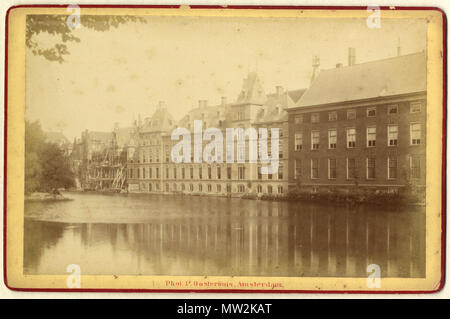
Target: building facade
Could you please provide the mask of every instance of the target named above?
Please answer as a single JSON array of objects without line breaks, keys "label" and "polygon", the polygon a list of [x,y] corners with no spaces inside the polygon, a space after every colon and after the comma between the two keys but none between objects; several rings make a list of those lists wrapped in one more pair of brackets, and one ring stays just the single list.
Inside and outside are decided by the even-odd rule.
[{"label": "building facade", "polygon": [[[243,82],[242,89],[235,102],[230,103],[223,97],[220,104],[209,106],[207,100],[200,100],[198,106],[188,111],[179,122],[175,122],[163,103],[159,104],[158,108],[151,117],[136,125],[136,133],[128,149],[127,171],[129,192],[170,193],[182,193],[198,195],[240,196],[247,195],[259,196],[263,194],[282,195],[286,193],[288,184],[288,121],[287,108],[294,105],[306,90],[286,91],[277,86],[275,93],[266,95],[256,72],[251,72]],[[261,174],[262,163],[249,161],[250,143],[255,142],[250,135],[245,135],[245,145],[239,144],[234,138],[232,151],[226,147],[226,128],[240,128],[245,133],[249,129],[267,128],[270,133],[271,128],[279,128],[279,144],[280,152],[278,170],[275,174]],[[171,152],[172,148],[178,141],[171,140],[171,133],[176,128],[185,128],[190,132],[194,131],[195,120],[202,121],[202,133],[208,128],[218,128],[223,135],[222,152],[215,155],[214,159],[202,159],[200,163],[194,162],[195,148],[203,150],[211,140],[197,139],[191,133],[191,163],[172,163]],[[245,151],[245,161],[237,162],[238,155]]]},{"label": "building facade", "polygon": [[131,128],[120,128],[116,125],[112,132],[84,131],[81,135],[81,139],[75,139],[70,157],[71,166],[75,174],[77,187],[86,190],[99,190],[120,191],[127,188],[126,180],[127,148],[131,134]]},{"label": "building facade", "polygon": [[333,69],[321,71],[298,103],[289,109],[289,189],[309,192],[368,190],[395,192],[412,185],[424,192],[425,185],[426,123],[427,104],[426,99],[426,57],[424,52],[354,65],[354,57],[349,66],[338,65]]}]

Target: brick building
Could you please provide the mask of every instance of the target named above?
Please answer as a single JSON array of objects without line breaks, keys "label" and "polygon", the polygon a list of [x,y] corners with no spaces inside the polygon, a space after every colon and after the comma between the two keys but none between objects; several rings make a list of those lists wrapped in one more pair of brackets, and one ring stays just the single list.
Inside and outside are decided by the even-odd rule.
[{"label": "brick building", "polygon": [[321,71],[312,82],[310,87],[298,102],[288,109],[289,117],[289,188],[313,192],[328,191],[332,189],[349,191],[354,187],[395,192],[406,186],[425,187],[426,97],[426,54],[422,52],[359,64],[355,64],[354,51],[350,50],[349,65],[344,67],[340,63],[335,68]]}]

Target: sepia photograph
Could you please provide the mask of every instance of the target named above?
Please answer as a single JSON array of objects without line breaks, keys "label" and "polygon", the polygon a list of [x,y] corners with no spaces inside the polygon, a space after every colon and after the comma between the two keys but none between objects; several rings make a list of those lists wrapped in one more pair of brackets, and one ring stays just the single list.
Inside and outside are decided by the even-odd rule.
[{"label": "sepia photograph", "polygon": [[[438,11],[403,12],[370,7],[350,13],[346,11],[261,10],[139,9],[90,9],[73,5],[66,8],[28,8],[20,16],[23,56],[14,52],[23,65],[23,111],[20,130],[24,143],[21,157],[23,185],[14,194],[23,213],[17,215],[18,244],[7,243],[14,248],[14,265],[25,278],[62,278],[62,288],[118,288],[100,281],[84,286],[91,278],[121,279],[120,288],[135,288],[123,278],[151,278],[155,282],[139,287],[146,289],[293,290],[314,289],[343,290],[430,290],[439,285],[440,269],[442,152],[442,78],[433,70],[442,70],[442,52],[431,46],[431,25],[442,18]],[[23,288],[52,288],[53,283],[22,282]],[[434,28],[442,33],[442,23]]]}]

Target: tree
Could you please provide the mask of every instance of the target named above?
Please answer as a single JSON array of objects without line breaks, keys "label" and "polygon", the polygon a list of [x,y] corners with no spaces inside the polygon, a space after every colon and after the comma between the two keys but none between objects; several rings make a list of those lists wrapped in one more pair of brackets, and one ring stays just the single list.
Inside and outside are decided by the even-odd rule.
[{"label": "tree", "polygon": [[70,169],[68,160],[63,154],[62,150],[56,144],[52,143],[45,143],[43,146],[41,155],[42,175],[41,173],[40,186],[41,190],[50,191],[54,189],[63,188],[69,188],[74,186],[74,175]]},{"label": "tree", "polygon": [[[26,23],[26,46],[31,50],[34,55],[42,56],[50,61],[56,61],[60,63],[64,62],[64,56],[70,54],[66,43],[71,42],[80,42],[80,39],[73,34],[67,23],[68,15],[28,15]],[[146,23],[145,19],[141,17],[131,16],[108,16],[86,15],[80,15],[80,22],[81,26],[98,31],[107,31],[112,28],[116,28],[120,25],[129,22],[137,22]],[[61,43],[56,43],[53,47],[47,48],[41,48],[35,40],[35,36],[42,32],[44,32],[60,38]]]},{"label": "tree", "polygon": [[50,191],[59,188],[68,188],[74,186],[74,175],[70,168],[68,160],[63,153],[59,146],[53,143],[46,143],[45,136],[38,121],[33,122],[25,121],[25,193],[40,191]]},{"label": "tree", "polygon": [[45,142],[45,138],[44,133],[41,128],[40,123],[36,121],[32,123],[25,121],[25,192],[27,193],[39,190],[39,187],[42,170],[40,159],[41,150],[42,146]]}]

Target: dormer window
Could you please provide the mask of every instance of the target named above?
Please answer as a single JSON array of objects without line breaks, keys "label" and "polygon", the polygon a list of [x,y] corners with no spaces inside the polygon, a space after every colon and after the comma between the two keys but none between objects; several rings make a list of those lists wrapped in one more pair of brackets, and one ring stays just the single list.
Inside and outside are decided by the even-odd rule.
[{"label": "dormer window", "polygon": [[412,102],[410,105],[410,113],[419,113],[421,110],[421,102]]},{"label": "dormer window", "polygon": [[336,121],[337,119],[337,112],[335,111],[331,112],[328,113],[329,121]]},{"label": "dormer window", "polygon": [[393,114],[397,114],[398,112],[398,105],[389,105],[388,108],[388,113],[389,115]]},{"label": "dormer window", "polygon": [[376,115],[376,108],[374,107],[369,107],[371,108],[367,108],[367,117],[375,117]]},{"label": "dormer window", "polygon": [[354,110],[348,110],[347,113],[347,119],[350,120],[356,119],[356,111]]}]

